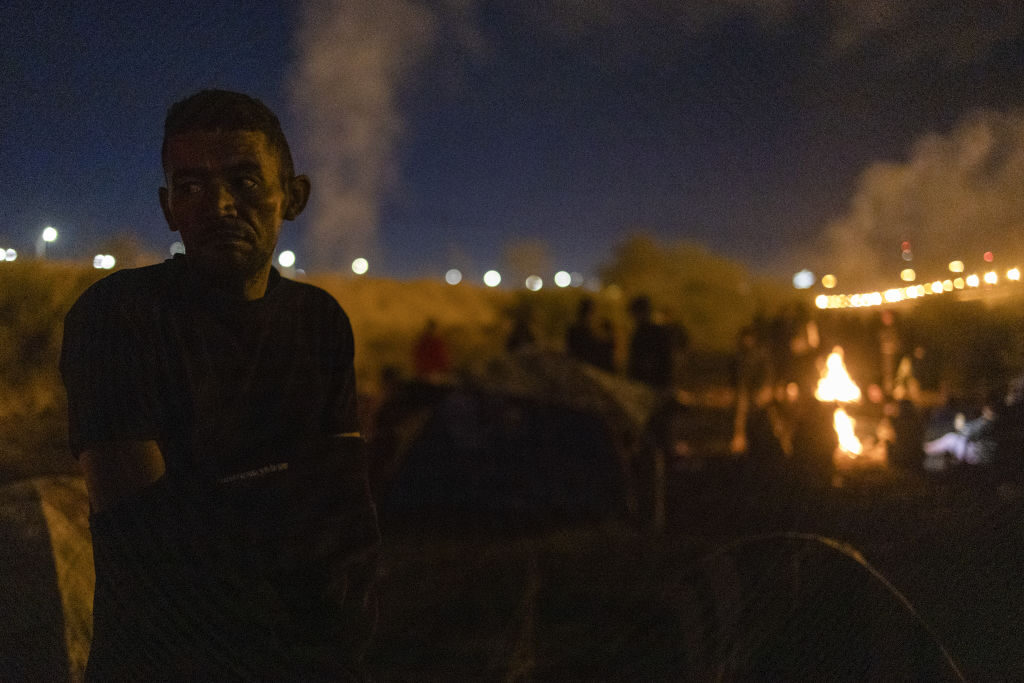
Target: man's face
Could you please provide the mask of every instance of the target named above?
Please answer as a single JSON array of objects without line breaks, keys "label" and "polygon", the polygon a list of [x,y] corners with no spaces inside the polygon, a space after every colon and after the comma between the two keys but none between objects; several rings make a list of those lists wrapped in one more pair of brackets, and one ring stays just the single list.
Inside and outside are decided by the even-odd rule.
[{"label": "man's face", "polygon": [[161,205],[170,229],[180,233],[189,261],[212,277],[219,279],[252,278],[269,267],[283,220],[294,218],[304,205],[305,195],[296,196],[295,184],[300,179],[282,179],[279,155],[261,131],[197,131],[176,135],[168,139],[165,152],[164,169],[167,187],[160,190]]}]

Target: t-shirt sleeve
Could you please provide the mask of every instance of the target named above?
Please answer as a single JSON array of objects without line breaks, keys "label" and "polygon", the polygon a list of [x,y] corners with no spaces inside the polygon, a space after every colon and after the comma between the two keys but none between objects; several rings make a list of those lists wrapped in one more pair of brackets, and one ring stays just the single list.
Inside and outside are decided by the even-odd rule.
[{"label": "t-shirt sleeve", "polygon": [[334,316],[334,322],[331,327],[333,336],[332,343],[327,346],[332,349],[330,363],[330,384],[324,419],[326,434],[333,435],[358,433],[360,429],[358,414],[354,364],[354,337],[350,322],[344,311],[337,307]]},{"label": "t-shirt sleeve", "polygon": [[120,440],[148,440],[161,438],[161,432],[155,392],[159,390],[154,364],[147,361],[154,345],[142,343],[144,335],[126,303],[110,295],[109,289],[102,281],[82,295],[66,316],[60,363],[60,370],[67,393],[69,425],[69,444],[75,457],[92,444]]}]

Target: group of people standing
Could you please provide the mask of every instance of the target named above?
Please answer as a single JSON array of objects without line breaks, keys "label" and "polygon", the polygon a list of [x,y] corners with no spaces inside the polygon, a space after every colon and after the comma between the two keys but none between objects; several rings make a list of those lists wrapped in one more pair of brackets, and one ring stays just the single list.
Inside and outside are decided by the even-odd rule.
[{"label": "group of people standing", "polygon": [[[670,388],[677,377],[681,358],[688,345],[687,329],[679,322],[670,323],[657,320],[650,298],[645,295],[640,295],[631,300],[628,310],[634,322],[625,368],[627,377],[659,390]],[[616,337],[611,321],[606,318],[597,321],[594,300],[584,297],[578,304],[577,317],[566,333],[566,351],[570,357],[613,373],[616,368]]]},{"label": "group of people standing", "polygon": [[[634,323],[625,360],[625,375],[631,379],[659,390],[669,388],[678,378],[679,366],[688,344],[688,332],[681,323],[660,320],[648,296],[640,295],[631,300],[628,309]],[[618,356],[618,335],[610,317],[598,317],[596,303],[592,297],[583,297],[578,302],[575,318],[565,333],[565,354],[572,358],[607,372],[616,372],[620,363]],[[412,362],[414,376],[421,380],[434,381],[444,377],[453,367],[447,343],[435,319],[430,318],[412,345]],[[506,339],[505,350],[512,353],[537,346],[537,338],[526,312],[520,311],[513,316],[511,329]]]}]

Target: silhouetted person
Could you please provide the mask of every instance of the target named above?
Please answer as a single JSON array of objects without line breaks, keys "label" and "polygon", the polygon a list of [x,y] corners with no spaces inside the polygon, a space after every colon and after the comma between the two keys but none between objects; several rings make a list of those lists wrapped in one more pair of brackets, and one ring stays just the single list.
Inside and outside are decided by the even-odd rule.
[{"label": "silhouetted person", "polygon": [[686,334],[684,329],[679,326],[666,325],[654,321],[652,306],[649,297],[643,295],[635,297],[630,303],[629,311],[636,322],[630,344],[627,371],[628,376],[632,379],[646,384],[656,389],[666,389],[672,386],[675,380],[676,352],[686,346]]},{"label": "silhouetted person", "polygon": [[513,317],[513,326],[506,340],[506,350],[510,352],[514,352],[531,347],[535,344],[536,340],[532,327],[529,313],[525,311],[517,311]]},{"label": "silhouetted person", "polygon": [[416,378],[433,381],[443,378],[450,369],[450,359],[446,342],[442,336],[438,333],[436,320],[432,318],[427,321],[423,330],[416,340],[413,349],[413,362]]},{"label": "silhouetted person", "polygon": [[299,216],[310,193],[310,181],[294,172],[289,147],[275,115],[260,102],[240,93],[203,91],[171,106],[165,122],[162,159],[166,185],[158,194],[170,230],[179,232],[187,252],[157,265],[117,272],[89,287],[66,316],[61,368],[68,395],[70,447],[85,471],[96,574],[93,641],[86,676],[90,680],[346,680],[360,675],[360,660],[376,623],[373,587],[379,538],[357,417],[352,332],[347,315],[326,291],[284,278],[270,265],[282,222]]},{"label": "silhouetted person", "polygon": [[897,373],[897,357],[900,350],[900,337],[893,312],[884,308],[880,313],[879,317],[878,344],[882,375],[882,389],[888,397],[893,395]]},{"label": "silhouetted person", "polygon": [[782,457],[782,450],[776,436],[776,424],[779,419],[774,413],[774,394],[775,376],[771,355],[759,338],[756,330],[752,325],[742,329],[738,336],[735,373],[736,401],[733,435],[730,448],[733,453],[748,453],[763,461],[776,460]]},{"label": "silhouetted person", "polygon": [[594,302],[588,296],[579,301],[576,319],[567,331],[566,344],[568,354],[577,359],[608,371],[612,371],[614,364],[614,343],[613,332],[608,321],[603,321],[603,327],[598,327],[594,313]]}]

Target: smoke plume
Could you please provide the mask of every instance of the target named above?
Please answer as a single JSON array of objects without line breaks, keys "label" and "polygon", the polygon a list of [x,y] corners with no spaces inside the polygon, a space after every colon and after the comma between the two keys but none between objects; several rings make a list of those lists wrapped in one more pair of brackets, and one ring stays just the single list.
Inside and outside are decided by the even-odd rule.
[{"label": "smoke plume", "polygon": [[356,256],[372,256],[375,252],[380,203],[397,179],[395,152],[405,127],[399,104],[401,88],[430,49],[436,32],[436,18],[420,5],[404,0],[324,0],[305,3],[295,41],[299,58],[290,93],[300,126],[302,156],[314,184],[309,208],[310,226],[306,236],[306,254],[313,269],[336,269]]},{"label": "smoke plume", "polygon": [[[947,266],[954,259],[963,260],[970,271],[1024,266],[1024,112],[999,113],[987,111],[973,113],[946,135],[932,134],[919,139],[905,163],[874,163],[863,172],[847,213],[827,227],[824,248],[819,251],[818,267],[835,272],[844,291],[849,285],[875,288],[896,285],[900,269],[911,266],[924,281],[949,277]],[[910,241],[912,261],[902,260],[902,241]],[[982,260],[985,251],[993,251],[996,260],[990,264]]]}]

